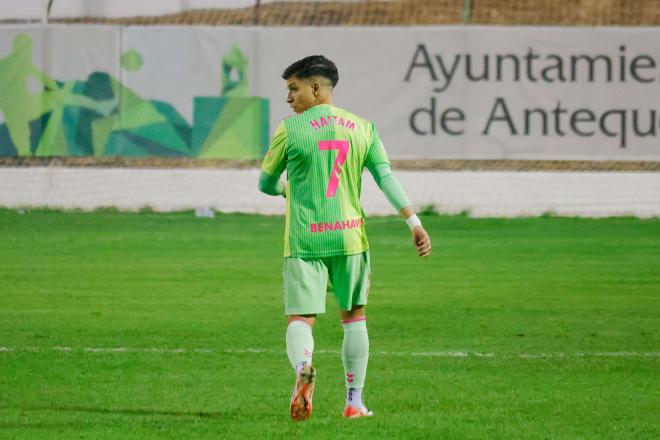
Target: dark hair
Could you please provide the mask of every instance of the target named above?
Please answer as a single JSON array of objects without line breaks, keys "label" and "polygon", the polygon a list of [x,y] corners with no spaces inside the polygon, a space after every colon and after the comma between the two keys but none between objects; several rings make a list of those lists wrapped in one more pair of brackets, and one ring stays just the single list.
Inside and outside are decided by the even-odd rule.
[{"label": "dark hair", "polygon": [[312,55],[297,61],[286,68],[281,77],[286,80],[294,76],[301,79],[305,79],[314,76],[321,76],[331,81],[333,87],[335,87],[339,79],[338,71],[334,62],[321,55]]}]

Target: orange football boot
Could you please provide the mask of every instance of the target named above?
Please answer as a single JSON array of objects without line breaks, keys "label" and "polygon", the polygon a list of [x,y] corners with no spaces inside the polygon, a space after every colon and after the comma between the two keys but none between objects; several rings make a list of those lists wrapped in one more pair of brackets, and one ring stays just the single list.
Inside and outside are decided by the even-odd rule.
[{"label": "orange football boot", "polygon": [[353,419],[354,418],[365,417],[369,417],[373,416],[373,412],[369,410],[364,406],[360,409],[355,408],[349,405],[345,407],[343,414],[344,417]]},{"label": "orange football boot", "polygon": [[297,375],[296,385],[291,400],[290,409],[291,419],[294,421],[302,421],[307,419],[311,416],[312,408],[312,400],[314,389],[316,371],[310,364],[305,364]]}]

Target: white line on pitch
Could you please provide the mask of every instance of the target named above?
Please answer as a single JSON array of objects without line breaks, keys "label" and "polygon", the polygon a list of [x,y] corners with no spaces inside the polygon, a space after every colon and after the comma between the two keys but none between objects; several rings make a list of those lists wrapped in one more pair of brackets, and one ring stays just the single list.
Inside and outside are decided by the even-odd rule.
[{"label": "white line on pitch", "polygon": [[[523,359],[555,359],[569,357],[603,357],[607,358],[660,357],[660,351],[644,352],[621,351],[564,353],[560,352],[546,353],[506,353],[498,354],[490,352],[442,351],[410,352],[388,351],[373,351],[370,355],[380,355],[384,356],[464,358],[472,357],[483,358],[506,358],[517,357]],[[155,353],[174,354],[197,353],[220,354],[282,354],[283,350],[256,348],[230,348],[222,349],[200,348],[173,348],[151,347],[142,348],[120,347],[91,347],[77,348],[66,346],[42,347],[14,347],[0,346],[0,352],[45,352],[52,351],[64,353],[74,353],[78,352],[91,353]],[[330,354],[337,355],[342,353],[337,350],[318,349],[314,354]]]}]

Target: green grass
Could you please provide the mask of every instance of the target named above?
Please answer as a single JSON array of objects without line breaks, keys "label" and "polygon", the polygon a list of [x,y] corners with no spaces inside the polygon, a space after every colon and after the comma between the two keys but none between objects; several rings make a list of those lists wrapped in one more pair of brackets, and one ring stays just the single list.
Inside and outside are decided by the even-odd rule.
[{"label": "green grass", "polygon": [[[288,402],[294,378],[285,355],[281,278],[283,218],[245,215],[217,215],[215,219],[196,219],[191,212],[169,214],[112,212],[74,213],[0,210],[0,348],[0,416],[0,439],[68,439],[341,438],[416,439],[651,439],[660,437],[660,220],[543,218],[527,219],[471,219],[464,216],[425,216],[423,220],[435,245],[430,259],[416,258],[405,224],[397,218],[368,218],[373,273],[368,314],[372,352],[364,398],[376,415],[373,419],[348,421],[340,418],[344,395],[339,351],[342,337],[336,306],[328,297],[328,314],[319,318],[315,332],[317,353],[314,360],[319,372],[313,418],[297,425],[288,421]],[[126,351],[88,352],[86,348],[120,348]],[[465,352],[465,357],[449,357],[445,352]]]}]

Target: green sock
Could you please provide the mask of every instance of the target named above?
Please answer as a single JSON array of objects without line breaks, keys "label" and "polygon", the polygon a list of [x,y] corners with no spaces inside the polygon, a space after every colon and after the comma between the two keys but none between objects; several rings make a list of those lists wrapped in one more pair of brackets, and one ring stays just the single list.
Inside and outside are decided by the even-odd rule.
[{"label": "green sock", "polygon": [[342,349],[342,359],[345,372],[346,388],[363,388],[365,383],[369,352],[369,342],[366,324],[366,319],[342,321],[344,332],[344,337]]},{"label": "green sock", "polygon": [[295,371],[301,363],[306,362],[311,364],[312,360],[312,355],[314,347],[314,343],[311,326],[302,320],[295,320],[288,324],[286,335],[286,345],[288,358]]}]

